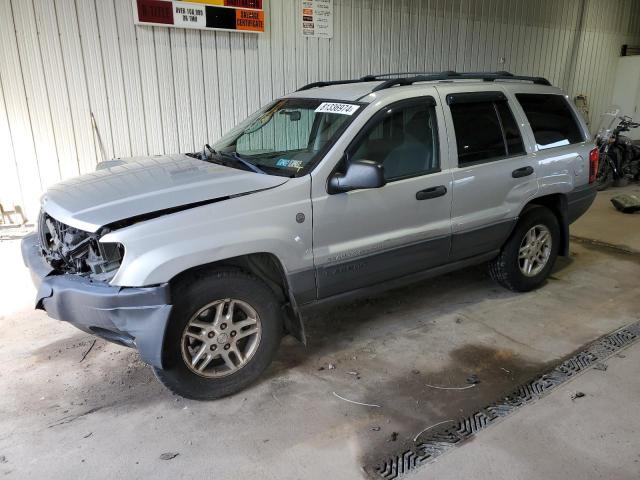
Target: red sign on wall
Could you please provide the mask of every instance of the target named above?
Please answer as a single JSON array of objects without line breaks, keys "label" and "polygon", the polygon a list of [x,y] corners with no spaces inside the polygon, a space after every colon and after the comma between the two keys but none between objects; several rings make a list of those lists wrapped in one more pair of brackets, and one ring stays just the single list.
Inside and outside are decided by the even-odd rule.
[{"label": "red sign on wall", "polygon": [[161,0],[137,0],[138,19],[142,22],[165,24],[171,25],[174,23],[173,14],[173,3]]}]

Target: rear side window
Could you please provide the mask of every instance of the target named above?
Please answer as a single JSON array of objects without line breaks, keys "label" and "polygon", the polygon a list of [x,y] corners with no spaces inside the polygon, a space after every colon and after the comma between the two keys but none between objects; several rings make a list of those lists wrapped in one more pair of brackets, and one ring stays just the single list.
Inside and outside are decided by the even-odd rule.
[{"label": "rear side window", "polygon": [[515,94],[522,107],[532,128],[538,149],[547,149],[582,142],[584,138],[574,114],[565,98],[560,95],[538,94]]},{"label": "rear side window", "polygon": [[524,147],[520,133],[505,96],[497,92],[479,92],[481,93],[458,94],[447,96],[453,120],[457,144],[459,166],[473,163],[490,161],[524,153]]},{"label": "rear side window", "polygon": [[516,155],[525,153],[524,147],[521,135],[515,120],[507,102],[496,102],[495,105],[501,121],[507,147],[507,155]]}]

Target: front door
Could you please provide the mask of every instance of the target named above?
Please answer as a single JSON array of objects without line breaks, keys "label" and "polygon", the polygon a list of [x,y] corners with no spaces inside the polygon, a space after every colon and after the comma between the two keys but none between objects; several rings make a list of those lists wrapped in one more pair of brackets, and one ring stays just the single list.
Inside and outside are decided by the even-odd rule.
[{"label": "front door", "polygon": [[443,163],[442,146],[446,147],[444,135],[437,126],[442,124],[442,114],[431,95],[385,105],[369,120],[349,146],[339,168],[344,169],[349,161],[365,159],[383,163],[387,184],[382,188],[359,190],[331,195],[325,191],[313,198],[313,222],[314,258],[319,299],[379,284],[388,280],[411,274],[448,262],[451,238],[450,218],[452,177],[449,169]]}]

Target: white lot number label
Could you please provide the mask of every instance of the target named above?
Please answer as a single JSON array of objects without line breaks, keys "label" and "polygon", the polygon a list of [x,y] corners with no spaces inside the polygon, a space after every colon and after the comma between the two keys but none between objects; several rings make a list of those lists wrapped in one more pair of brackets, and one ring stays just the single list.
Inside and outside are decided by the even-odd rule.
[{"label": "white lot number label", "polygon": [[351,116],[359,109],[358,105],[339,103],[331,103],[325,102],[320,105],[315,111],[317,113],[331,113],[347,115]]}]

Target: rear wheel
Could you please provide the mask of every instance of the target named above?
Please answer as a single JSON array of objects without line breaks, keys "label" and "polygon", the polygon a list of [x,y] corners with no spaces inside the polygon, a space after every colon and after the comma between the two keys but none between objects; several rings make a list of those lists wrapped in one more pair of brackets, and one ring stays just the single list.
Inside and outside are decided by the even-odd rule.
[{"label": "rear wheel", "polygon": [[560,239],[560,231],[557,218],[549,209],[539,206],[534,206],[524,212],[511,235],[496,258],[489,263],[489,270],[492,278],[502,285],[514,291],[529,291],[542,284],[551,271],[558,255]]},{"label": "rear wheel", "polygon": [[621,178],[617,178],[612,182],[613,186],[618,188],[620,187],[624,187],[628,185],[629,185],[629,178],[628,178],[625,176]]},{"label": "rear wheel", "polygon": [[218,270],[207,276],[186,281],[176,287],[174,294],[175,300],[171,319],[165,336],[164,353],[165,369],[154,368],[155,375],[170,390],[184,397],[202,400],[214,399],[236,393],[255,381],[267,367],[275,356],[283,331],[283,325],[278,302],[270,288],[258,278],[243,272],[234,270]]}]

